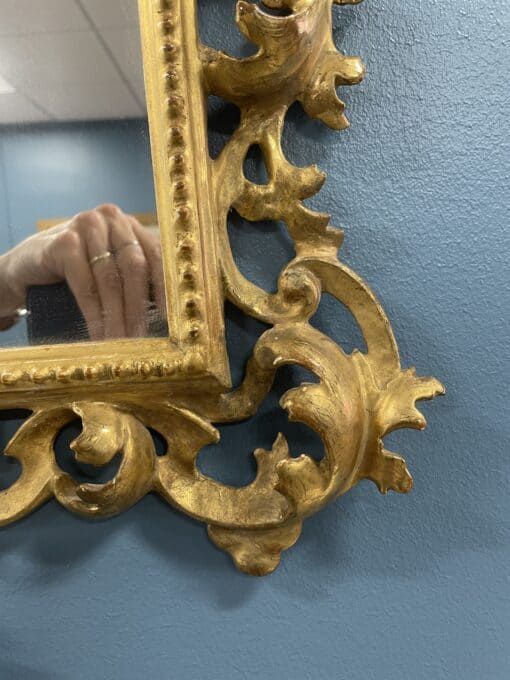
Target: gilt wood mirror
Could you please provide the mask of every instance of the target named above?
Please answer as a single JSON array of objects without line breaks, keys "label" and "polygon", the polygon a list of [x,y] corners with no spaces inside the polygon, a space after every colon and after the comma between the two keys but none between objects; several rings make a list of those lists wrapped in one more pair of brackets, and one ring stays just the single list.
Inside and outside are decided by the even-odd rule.
[{"label": "gilt wood mirror", "polygon": [[[366,71],[360,59],[341,53],[332,38],[332,6],[357,4],[358,0],[271,0],[235,3],[237,27],[255,49],[244,59],[203,44],[198,36],[196,0],[141,0],[137,3],[76,0],[67,4],[66,21],[79,27],[70,39],[91,32],[84,54],[95,54],[87,68],[95,101],[78,105],[60,55],[55,50],[56,72],[31,63],[24,73],[15,64],[23,44],[23,32],[1,36],[8,59],[0,67],[4,95],[11,98],[3,125],[25,122],[51,126],[65,114],[69,120],[102,118],[108,140],[115,134],[110,119],[123,118],[122,154],[139,134],[148,147],[136,152],[152,162],[154,184],[145,191],[156,200],[120,208],[110,194],[97,207],[66,204],[58,214],[45,214],[43,201],[28,239],[9,243],[0,259],[0,277],[3,287],[0,363],[0,409],[25,409],[32,412],[5,450],[23,466],[19,479],[0,494],[0,525],[22,518],[51,498],[84,517],[104,518],[127,510],[148,493],[157,493],[173,507],[206,524],[211,541],[231,554],[238,568],[255,575],[268,574],[278,566],[282,552],[298,541],[303,521],[365,478],[373,480],[381,492],[409,492],[413,482],[403,458],[384,449],[383,436],[400,427],[423,429],[426,422],[414,404],[444,392],[437,379],[417,377],[414,369],[402,369],[390,321],[367,284],[338,257],[344,233],[330,224],[330,215],[311,209],[305,201],[319,192],[325,177],[317,166],[296,167],[286,157],[281,140],[288,109],[298,101],[306,115],[337,131],[349,126],[337,88],[359,84]],[[219,439],[218,425],[252,418],[271,388],[278,369],[289,364],[301,366],[314,377],[286,392],[279,403],[291,420],[305,424],[322,439],[325,454],[319,462],[305,454],[295,458],[282,434],[277,435],[271,450],[256,450],[257,475],[250,484],[236,488],[206,476],[196,463],[200,450]],[[277,291],[268,292],[240,273],[230,246],[226,220],[233,211],[247,221],[274,220],[283,222],[293,242],[294,256],[280,272]],[[225,334],[224,306],[227,301],[265,325],[239,384],[232,384]],[[310,323],[324,292],[348,307],[364,336],[365,348],[348,353]],[[58,466],[53,445],[60,431],[78,417],[82,431],[72,445],[77,461],[99,467],[121,457],[116,477],[104,484],[80,483]],[[238,124],[215,158],[209,154],[207,100],[217,97],[239,110]],[[261,153],[267,175],[258,181],[245,173],[246,158],[255,147]],[[54,95],[46,98],[32,86],[39,67],[43,78],[53,74]],[[152,434],[155,430],[166,442],[167,453],[157,456]],[[50,147],[41,171],[48,172],[59,149]],[[92,167],[76,183],[95,180]],[[64,21],[63,16],[47,16],[42,23]]]}]

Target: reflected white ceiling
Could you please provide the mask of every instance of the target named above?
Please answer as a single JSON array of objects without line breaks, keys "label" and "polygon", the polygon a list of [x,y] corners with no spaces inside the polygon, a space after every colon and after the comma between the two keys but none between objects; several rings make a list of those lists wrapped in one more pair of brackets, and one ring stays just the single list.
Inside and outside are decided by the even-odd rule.
[{"label": "reflected white ceiling", "polygon": [[137,8],[137,0],[0,0],[0,124],[79,120],[95,120],[140,117],[146,115]]}]

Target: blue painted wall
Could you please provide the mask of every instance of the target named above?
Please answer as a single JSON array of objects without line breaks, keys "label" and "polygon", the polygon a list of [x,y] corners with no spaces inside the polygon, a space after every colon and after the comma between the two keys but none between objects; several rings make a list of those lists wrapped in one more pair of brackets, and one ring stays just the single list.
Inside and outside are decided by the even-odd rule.
[{"label": "blue painted wall", "polygon": [[[208,543],[203,529],[150,497],[121,518],[96,525],[80,521],[51,503],[26,521],[0,533],[0,570],[2,594],[0,677],[53,680],[166,678],[193,680],[250,678],[312,680],[504,680],[510,676],[509,625],[508,375],[509,246],[507,225],[508,203],[508,6],[505,0],[494,0],[490,5],[464,0],[413,2],[372,0],[360,6],[335,10],[335,33],[347,52],[362,54],[370,69],[365,84],[344,93],[353,127],[343,134],[330,132],[295,109],[290,116],[285,146],[295,163],[317,162],[330,174],[325,190],[313,203],[331,210],[334,222],[347,228],[343,258],[374,285],[393,322],[405,364],[441,378],[450,390],[446,399],[423,406],[431,424],[425,433],[401,432],[390,438],[390,448],[405,454],[417,484],[410,496],[382,496],[367,482],[307,523],[300,543],[284,556],[282,568],[271,577],[257,581],[236,572],[227,558]],[[204,468],[231,482],[248,481],[253,471],[248,454],[255,446],[269,446],[279,428],[287,432],[295,447],[318,450],[314,439],[287,425],[272,398],[253,422],[222,429],[223,445],[201,455]],[[291,252],[287,237],[275,228],[233,224],[230,231],[242,270],[268,286]],[[201,1],[204,35],[209,42],[240,50],[240,40],[224,16],[234,10],[232,0]],[[236,373],[261,327],[230,312],[229,328]],[[358,338],[349,318],[335,305],[324,305],[317,321],[348,347]],[[223,127],[216,114],[213,146],[220,144]],[[279,391],[294,378],[289,371],[279,380]],[[16,424],[4,423],[4,437]]]}]

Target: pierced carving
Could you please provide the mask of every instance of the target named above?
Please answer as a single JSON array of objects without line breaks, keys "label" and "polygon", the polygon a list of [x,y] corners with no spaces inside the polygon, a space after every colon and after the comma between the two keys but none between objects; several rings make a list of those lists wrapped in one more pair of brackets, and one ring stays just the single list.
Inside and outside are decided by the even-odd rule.
[{"label": "pierced carving", "polygon": [[[211,541],[231,555],[238,568],[253,575],[267,575],[279,565],[281,553],[298,541],[303,521],[364,479],[371,479],[381,491],[409,492],[413,480],[402,458],[384,449],[383,438],[398,427],[425,428],[425,420],[415,404],[445,392],[438,380],[417,377],[413,369],[402,370],[394,336],[384,310],[366,284],[336,256],[344,234],[329,225],[330,216],[307,209],[302,201],[318,192],[325,178],[317,167],[297,168],[285,158],[280,141],[287,109],[299,100],[308,114],[338,131],[348,125],[336,86],[358,84],[365,72],[360,59],[342,55],[332,43],[331,4],[356,4],[358,0],[266,0],[265,7],[289,11],[285,16],[273,16],[251,2],[237,2],[237,22],[243,34],[260,48],[256,55],[240,60],[200,45],[197,60],[183,49],[183,34],[194,36],[194,3],[177,0],[139,0],[145,24],[144,45],[156,176],[164,172],[172,197],[171,225],[167,235],[167,254],[175,256],[180,277],[177,290],[168,291],[170,301],[184,311],[180,332],[188,343],[215,328],[207,343],[222,341],[222,318],[204,324],[203,303],[209,296],[203,281],[216,272],[221,278],[224,296],[246,313],[272,326],[259,338],[242,383],[235,389],[206,386],[186,392],[166,380],[178,366],[166,357],[91,363],[87,368],[49,367],[0,371],[0,382],[6,386],[29,380],[33,386],[17,404],[29,405],[34,411],[5,450],[22,464],[22,475],[13,486],[0,494],[0,525],[19,519],[53,497],[70,511],[89,517],[105,517],[124,511],[148,493],[156,493],[179,510],[206,524]],[[220,439],[215,425],[243,420],[254,415],[271,388],[277,370],[288,363],[301,366],[316,375],[318,383],[304,383],[286,392],[280,404],[291,420],[303,423],[321,436],[326,454],[319,463],[306,454],[293,458],[284,435],[278,434],[271,451],[255,450],[258,471],[253,483],[239,489],[218,482],[201,473],[196,462],[202,448]],[[271,294],[246,279],[237,268],[229,244],[226,222],[231,207],[247,220],[283,220],[295,244],[295,257],[281,272],[277,293]],[[216,160],[201,161],[197,150],[204,137],[187,123],[199,82],[202,102],[211,93],[234,103],[241,111],[240,124]],[[112,481],[101,485],[75,483],[55,462],[54,444],[57,434],[76,417],[82,419],[82,433],[72,445],[78,460],[101,467],[120,455],[120,466]],[[366,352],[345,353],[335,342],[309,324],[323,293],[331,294],[351,311],[365,338]],[[64,397],[44,391],[38,404],[33,385],[81,379],[96,383],[77,400],[66,389]],[[262,185],[248,181],[243,172],[245,157],[252,145],[261,147],[269,180]],[[198,212],[208,217],[215,266],[205,265],[197,251],[204,246],[193,229]],[[168,453],[158,457],[148,428],[156,429],[167,441]],[[148,378],[159,387],[149,399],[135,385]],[[113,391],[109,388],[128,374],[134,387]],[[155,82],[163,76],[166,100],[161,102]],[[197,378],[207,358],[202,355],[194,370]],[[168,195],[161,214],[169,216]],[[193,354],[187,357],[189,371],[193,371]],[[161,50],[147,43],[151,37]],[[197,185],[207,193],[199,197]]]}]

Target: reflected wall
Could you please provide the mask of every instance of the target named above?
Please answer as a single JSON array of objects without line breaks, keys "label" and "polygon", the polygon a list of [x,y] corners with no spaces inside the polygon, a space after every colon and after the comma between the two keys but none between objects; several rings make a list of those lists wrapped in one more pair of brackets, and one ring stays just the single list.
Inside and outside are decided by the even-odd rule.
[{"label": "reflected wall", "polygon": [[[155,203],[147,124],[144,119],[134,120],[27,125],[22,127],[0,126],[0,252],[5,252],[24,239],[35,234],[38,220],[70,216],[103,203],[116,203],[129,213],[155,213]],[[26,345],[28,341],[26,321],[1,334],[1,347]]]}]

